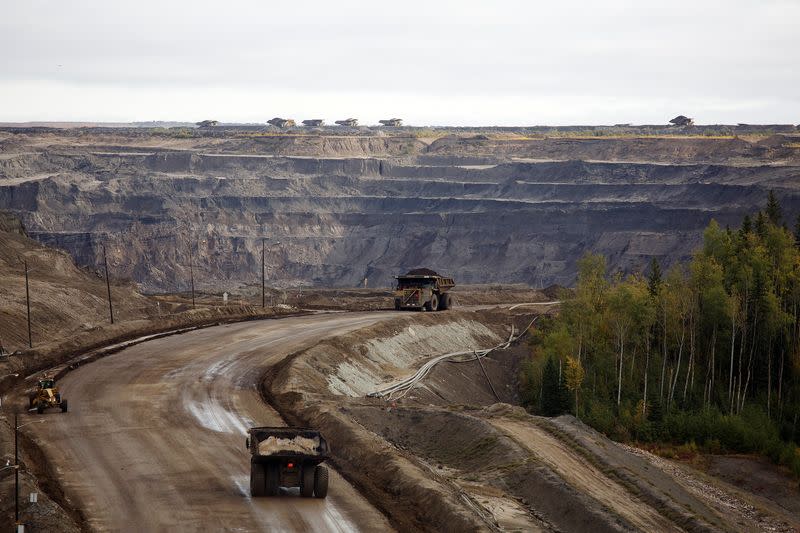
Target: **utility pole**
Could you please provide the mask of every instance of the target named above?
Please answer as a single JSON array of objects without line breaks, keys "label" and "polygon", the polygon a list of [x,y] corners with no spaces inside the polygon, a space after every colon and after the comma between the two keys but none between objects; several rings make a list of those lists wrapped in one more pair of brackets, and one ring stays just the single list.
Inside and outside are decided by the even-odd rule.
[{"label": "utility pole", "polygon": [[29,348],[32,348],[31,318],[30,296],[29,289],[29,278],[27,262],[26,260],[23,260],[25,271],[26,302],[27,308],[27,323],[29,342]]},{"label": "utility pole", "polygon": [[19,469],[18,446],[18,432],[19,428],[18,419],[18,414],[15,412],[14,419],[14,434],[15,442],[14,446],[15,460],[15,526],[20,526],[19,517]]},{"label": "utility pole", "polygon": [[265,308],[265,239],[266,238],[262,237],[262,248],[261,252],[262,274],[262,308]]},{"label": "utility pole", "polygon": [[111,294],[108,267],[105,244],[102,245],[104,265],[108,299],[110,318],[110,323],[114,324],[113,308]]},{"label": "utility pole", "polygon": [[195,307],[195,289],[194,285],[193,266],[193,252],[191,240],[189,244],[190,264],[190,282],[191,286],[192,306],[193,310]]}]

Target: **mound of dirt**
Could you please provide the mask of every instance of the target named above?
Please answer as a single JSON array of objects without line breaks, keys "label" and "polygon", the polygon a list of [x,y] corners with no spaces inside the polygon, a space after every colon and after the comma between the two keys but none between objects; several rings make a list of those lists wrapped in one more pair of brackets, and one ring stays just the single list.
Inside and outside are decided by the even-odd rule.
[{"label": "mound of dirt", "polygon": [[[349,412],[359,423],[430,464],[477,501],[481,502],[481,495],[470,490],[473,483],[494,486],[504,500],[528,502],[532,525],[540,527],[547,525],[568,531],[618,531],[636,527],[642,530],[663,530],[671,524],[645,505],[639,504],[644,519],[637,523],[638,515],[631,513],[622,524],[617,507],[627,510],[636,506],[638,502],[622,487],[614,485],[597,470],[584,463],[574,467],[589,472],[601,483],[607,482],[593,494],[584,479],[578,484],[568,477],[564,478],[559,466],[548,462],[549,456],[537,456],[523,445],[490,422],[467,412],[460,413],[437,409],[415,408],[398,408],[377,411],[373,408],[356,408]],[[619,500],[594,501],[593,497],[605,496],[614,488]]]},{"label": "mound of dirt", "polygon": [[410,270],[405,274],[408,276],[438,276],[438,273],[430,269],[426,268],[418,268]]},{"label": "mound of dirt", "polygon": [[[24,260],[28,266],[32,339],[35,347],[48,344],[75,333],[91,330],[110,321],[105,280],[97,273],[76,267],[69,255],[64,252],[48,248],[27,237],[21,223],[14,217],[0,212],[0,343],[10,352],[28,348],[25,271]],[[112,278],[111,290],[115,321],[121,322],[156,316],[158,312],[156,303],[138,293],[132,284],[120,283]]]},{"label": "mound of dirt", "polygon": [[570,295],[572,291],[567,288],[557,284],[553,284],[541,290],[544,295],[553,300],[557,300],[563,298],[565,294]]}]

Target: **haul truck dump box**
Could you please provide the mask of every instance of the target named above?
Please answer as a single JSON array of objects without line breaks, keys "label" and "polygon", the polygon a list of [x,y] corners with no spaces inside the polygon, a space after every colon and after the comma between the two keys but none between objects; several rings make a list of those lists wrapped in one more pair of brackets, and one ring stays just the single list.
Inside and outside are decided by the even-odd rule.
[{"label": "haul truck dump box", "polygon": [[413,309],[427,311],[440,311],[452,308],[455,304],[452,296],[448,291],[455,286],[454,280],[448,277],[444,277],[429,269],[422,268],[411,270],[406,275],[396,276],[397,283],[394,294],[394,305],[396,310],[404,310]]},{"label": "haul truck dump box", "polygon": [[302,428],[274,427],[256,427],[249,429],[246,444],[251,454],[251,467],[250,488],[252,497],[267,496],[276,496],[279,492],[280,487],[299,487],[301,496],[323,498],[327,496],[329,474],[328,469],[320,464],[328,457],[329,448],[326,441],[319,431]]}]

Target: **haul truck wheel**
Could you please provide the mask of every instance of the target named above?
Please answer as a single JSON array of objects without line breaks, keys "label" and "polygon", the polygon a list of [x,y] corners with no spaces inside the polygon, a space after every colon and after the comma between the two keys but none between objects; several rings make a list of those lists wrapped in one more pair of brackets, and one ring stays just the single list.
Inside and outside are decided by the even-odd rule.
[{"label": "haul truck wheel", "polygon": [[315,473],[316,469],[312,465],[307,465],[303,467],[300,489],[300,493],[302,497],[312,497],[314,492],[315,484]]},{"label": "haul truck wheel", "polygon": [[279,464],[275,462],[269,462],[266,466],[266,496],[277,496],[279,491],[279,479],[280,475],[279,468]]},{"label": "haul truck wheel", "polygon": [[427,311],[437,311],[439,307],[439,300],[438,295],[434,294],[432,294],[431,298],[425,305]]},{"label": "haul truck wheel", "polygon": [[441,297],[439,305],[439,310],[446,310],[450,308],[451,306],[451,295],[448,293],[444,293]]},{"label": "haul truck wheel", "polygon": [[62,413],[64,413],[68,411],[68,403],[66,399],[62,400],[60,405]]},{"label": "haul truck wheel", "polygon": [[43,414],[44,412],[44,406],[42,403],[38,403],[36,408],[38,414]]},{"label": "haul truck wheel", "polygon": [[264,495],[265,483],[265,473],[263,464],[256,463],[252,463],[251,466],[250,485],[251,497],[259,497]]},{"label": "haul truck wheel", "polygon": [[314,496],[317,498],[326,498],[328,490],[329,477],[329,473],[327,468],[323,466],[317,466],[314,471],[315,472],[314,479]]}]

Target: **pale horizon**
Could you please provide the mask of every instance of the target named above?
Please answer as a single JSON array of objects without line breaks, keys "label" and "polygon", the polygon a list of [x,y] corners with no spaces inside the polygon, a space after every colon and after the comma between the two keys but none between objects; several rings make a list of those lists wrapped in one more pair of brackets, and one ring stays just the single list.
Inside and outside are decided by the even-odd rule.
[{"label": "pale horizon", "polygon": [[0,42],[4,67],[0,75],[0,122],[124,122],[216,120],[237,123],[263,123],[273,117],[336,120],[354,116],[364,125],[395,116],[414,126],[482,126],[664,124],[678,113],[694,118],[698,124],[797,124],[800,120],[800,76],[795,51],[800,49],[800,3],[786,0],[748,1],[678,1],[663,5],[618,0],[604,3],[568,1],[555,6],[516,1],[494,4],[454,2],[409,2],[389,7],[366,2],[330,3],[311,1],[275,6],[249,1],[233,1],[223,9],[210,2],[141,2],[117,5],[93,0],[76,4],[41,0],[0,6]]}]

